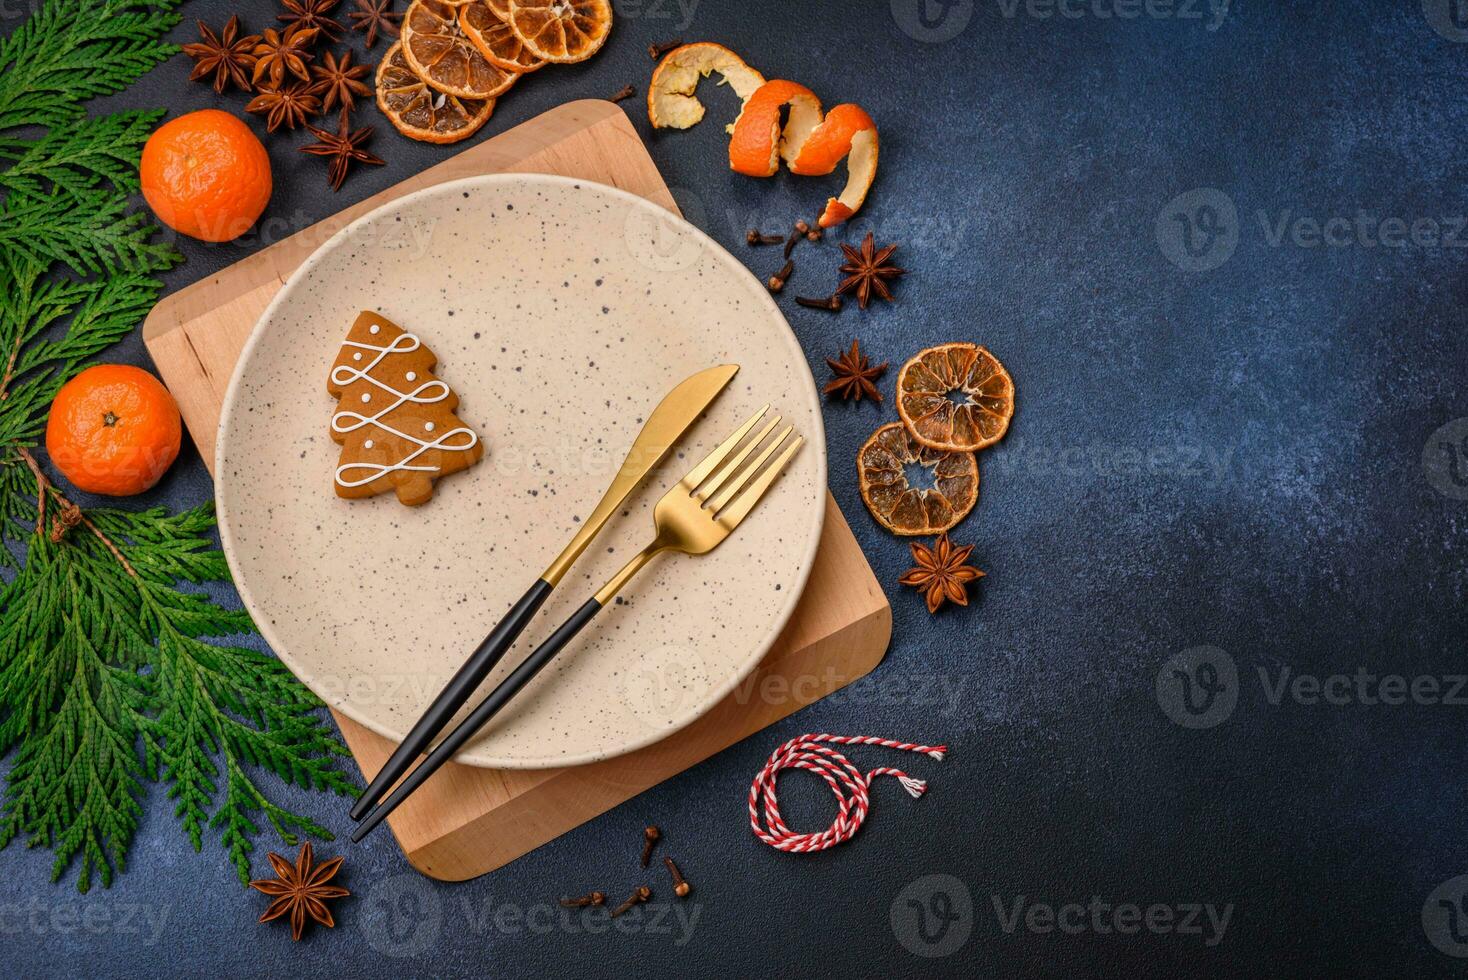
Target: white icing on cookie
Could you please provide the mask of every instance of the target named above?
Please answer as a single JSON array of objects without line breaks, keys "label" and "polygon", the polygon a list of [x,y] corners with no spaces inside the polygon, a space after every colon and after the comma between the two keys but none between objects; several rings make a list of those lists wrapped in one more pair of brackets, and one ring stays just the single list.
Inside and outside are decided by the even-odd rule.
[{"label": "white icing on cookie", "polygon": [[[432,404],[445,400],[451,392],[449,386],[441,380],[426,382],[410,392],[403,392],[371,376],[370,372],[390,354],[406,354],[418,349],[422,344],[416,335],[404,332],[385,347],[347,340],[344,345],[376,353],[362,369],[340,364],[330,373],[333,385],[344,387],[362,379],[394,396],[395,401],[370,416],[348,411],[338,412],[331,420],[332,431],[342,435],[369,425],[374,426],[413,444],[417,447],[402,459],[389,465],[362,462],[342,464],[335,472],[335,483],[344,488],[360,487],[395,471],[438,472],[437,466],[412,465],[412,461],[429,450],[468,451],[478,444],[478,436],[473,430],[462,426],[451,430],[430,441],[421,440],[384,423],[383,418],[405,403]],[[365,471],[367,475],[352,479],[345,478],[348,471]],[[427,422],[424,429],[433,432],[435,423]],[[373,324],[368,330],[375,335],[380,328]],[[468,437],[459,444],[451,443],[457,437]],[[374,443],[367,439],[363,446],[370,449]],[[362,402],[370,402],[370,396],[364,392]],[[408,380],[414,380],[416,373],[408,372]]]}]

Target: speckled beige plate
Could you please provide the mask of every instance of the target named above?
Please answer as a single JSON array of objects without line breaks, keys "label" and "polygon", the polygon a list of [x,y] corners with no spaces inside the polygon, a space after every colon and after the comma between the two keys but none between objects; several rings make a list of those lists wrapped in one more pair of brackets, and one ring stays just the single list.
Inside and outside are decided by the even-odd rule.
[{"label": "speckled beige plate", "polygon": [[[648,540],[656,498],[743,419],[768,401],[809,440],[786,474],[732,537],[709,556],[659,558],[458,757],[476,766],[534,768],[593,762],[660,740],[712,707],[750,673],[791,615],[812,565],[824,514],[825,449],[818,394],[800,347],[770,296],[742,265],[696,228],[638,197],[600,185],[548,176],[499,175],[454,182],[415,193],[358,220],[327,242],[293,275],[257,324],[229,385],[217,448],[217,498],[223,546],[245,604],[280,659],[329,704],[381,735],[399,741],[440,687],[561,548],[603,492],[651,408],[681,378],[716,363],[739,363],[742,370],[684,441],[582,557],[490,680],[497,681]],[[487,442],[487,456],[470,470],[438,480],[432,501],[406,508],[391,494],[348,502],[332,492],[339,449],[327,432],[335,401],[326,394],[326,374],[355,315],[372,308],[420,337],[440,358],[436,372],[462,397],[458,415]]]}]

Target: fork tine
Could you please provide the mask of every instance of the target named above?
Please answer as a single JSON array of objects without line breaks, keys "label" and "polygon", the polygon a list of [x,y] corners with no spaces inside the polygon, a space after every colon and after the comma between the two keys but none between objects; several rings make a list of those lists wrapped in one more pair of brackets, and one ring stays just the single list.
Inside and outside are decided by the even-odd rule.
[{"label": "fork tine", "polygon": [[804,443],[803,437],[797,435],[786,447],[780,455],[721,512],[717,514],[717,520],[731,530],[749,513],[779,476],[794,455]]},{"label": "fork tine", "polygon": [[706,456],[701,462],[680,481],[691,492],[711,474],[770,408],[770,404],[766,404],[744,423],[727,439]]},{"label": "fork tine", "polygon": [[748,456],[762,444],[769,434],[781,422],[781,416],[776,415],[765,423],[759,432],[747,441],[742,449],[730,459],[718,467],[714,475],[697,487],[693,495],[703,504],[718,492],[721,486],[732,476],[737,473]]},{"label": "fork tine", "polygon": [[785,427],[749,465],[739,472],[734,480],[706,505],[714,515],[728,505],[740,492],[761,470],[764,465],[794,431],[793,424]]}]

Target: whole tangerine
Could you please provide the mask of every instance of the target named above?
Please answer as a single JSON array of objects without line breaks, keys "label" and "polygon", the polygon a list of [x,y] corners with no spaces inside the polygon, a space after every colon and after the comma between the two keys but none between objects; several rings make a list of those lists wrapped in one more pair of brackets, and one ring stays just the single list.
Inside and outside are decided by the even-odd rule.
[{"label": "whole tangerine", "polygon": [[163,125],[150,136],[141,153],[140,178],[143,195],[159,219],[170,228],[203,241],[222,242],[239,237],[255,223],[269,201],[273,186],[269,156],[263,144],[245,123],[229,113],[214,108],[187,113]]},{"label": "whole tangerine", "polygon": [[176,401],[159,380],[143,369],[126,365],[98,365],[86,369],[62,386],[52,403],[46,430],[46,447],[53,463],[73,485],[86,492],[114,496],[138,494],[154,486],[175,460],[180,450],[182,426]]}]

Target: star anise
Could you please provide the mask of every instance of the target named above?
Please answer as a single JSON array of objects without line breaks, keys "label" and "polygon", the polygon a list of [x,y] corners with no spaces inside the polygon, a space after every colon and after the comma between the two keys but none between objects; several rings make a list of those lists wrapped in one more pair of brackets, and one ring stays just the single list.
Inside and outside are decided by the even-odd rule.
[{"label": "star anise", "polygon": [[337,872],[343,861],[342,856],[313,867],[312,845],[305,842],[294,865],[274,852],[266,854],[278,878],[251,881],[249,885],[274,899],[257,921],[264,923],[288,914],[293,942],[301,939],[308,916],[324,926],[334,927],[334,919],[324,900],[349,896],[350,892],[346,888],[326,884]]},{"label": "star anise", "polygon": [[268,88],[263,90],[244,106],[247,112],[266,115],[268,132],[274,132],[283,125],[292,130],[303,124],[308,117],[321,112],[320,100],[301,82],[293,82],[282,88]]},{"label": "star anise", "polygon": [[873,292],[890,303],[894,298],[886,280],[904,275],[906,270],[887,263],[896,250],[897,245],[889,245],[877,251],[874,244],[874,233],[868,232],[859,251],[843,242],[840,246],[847,260],[840,268],[840,272],[848,275],[837,288],[838,295],[855,291],[860,308],[867,309]]},{"label": "star anise", "polygon": [[348,17],[353,23],[353,29],[366,34],[365,44],[369,49],[374,46],[379,32],[388,37],[398,37],[400,33],[399,23],[403,15],[392,10],[393,0],[355,0],[358,10],[348,13]]},{"label": "star anise", "polygon": [[826,384],[823,390],[826,395],[836,394],[845,399],[855,399],[859,401],[864,397],[882,401],[882,396],[874,382],[888,369],[888,361],[873,367],[859,348],[859,340],[853,340],[850,350],[840,355],[837,359],[825,358],[833,374],[832,380]]},{"label": "star anise", "polygon": [[902,575],[899,581],[902,585],[912,586],[924,591],[928,613],[936,613],[946,600],[959,605],[967,605],[966,585],[984,576],[984,572],[966,564],[973,549],[972,545],[954,547],[945,531],[936,541],[932,550],[918,542],[910,542],[910,549],[916,566]]},{"label": "star anise", "polygon": [[259,87],[263,78],[268,78],[268,87],[278,89],[282,86],[287,72],[304,81],[311,81],[307,64],[313,57],[311,50],[318,33],[318,28],[303,28],[290,27],[282,29],[267,28],[255,48],[254,53],[256,60],[253,73],[253,82]]},{"label": "star anise", "polygon": [[239,17],[233,14],[218,35],[201,20],[197,22],[201,38],[200,42],[183,45],[181,50],[197,62],[189,77],[192,82],[214,73],[213,86],[216,92],[222,94],[229,83],[246,92],[252,89],[249,73],[256,61],[253,52],[260,39],[259,35],[239,36]]},{"label": "star anise", "polygon": [[330,158],[328,176],[332,189],[337,190],[344,181],[353,161],[374,165],[382,165],[386,162],[363,149],[375,130],[371,127],[364,127],[350,132],[348,112],[344,107],[340,116],[338,132],[334,133],[312,126],[306,127],[319,142],[299,148],[302,152]]},{"label": "star anise", "polygon": [[361,80],[371,71],[371,65],[352,65],[353,51],[347,50],[338,61],[332,52],[325,52],[319,65],[312,67],[312,73],[315,80],[308,90],[313,94],[321,96],[323,113],[331,111],[337,105],[349,110],[355,107],[354,96],[367,97],[372,93],[371,87]]},{"label": "star anise", "polygon": [[277,19],[289,27],[300,29],[318,29],[323,37],[334,41],[340,40],[344,32],[342,25],[328,15],[340,0],[282,0],[282,6],[286,9],[286,13],[279,15]]}]

